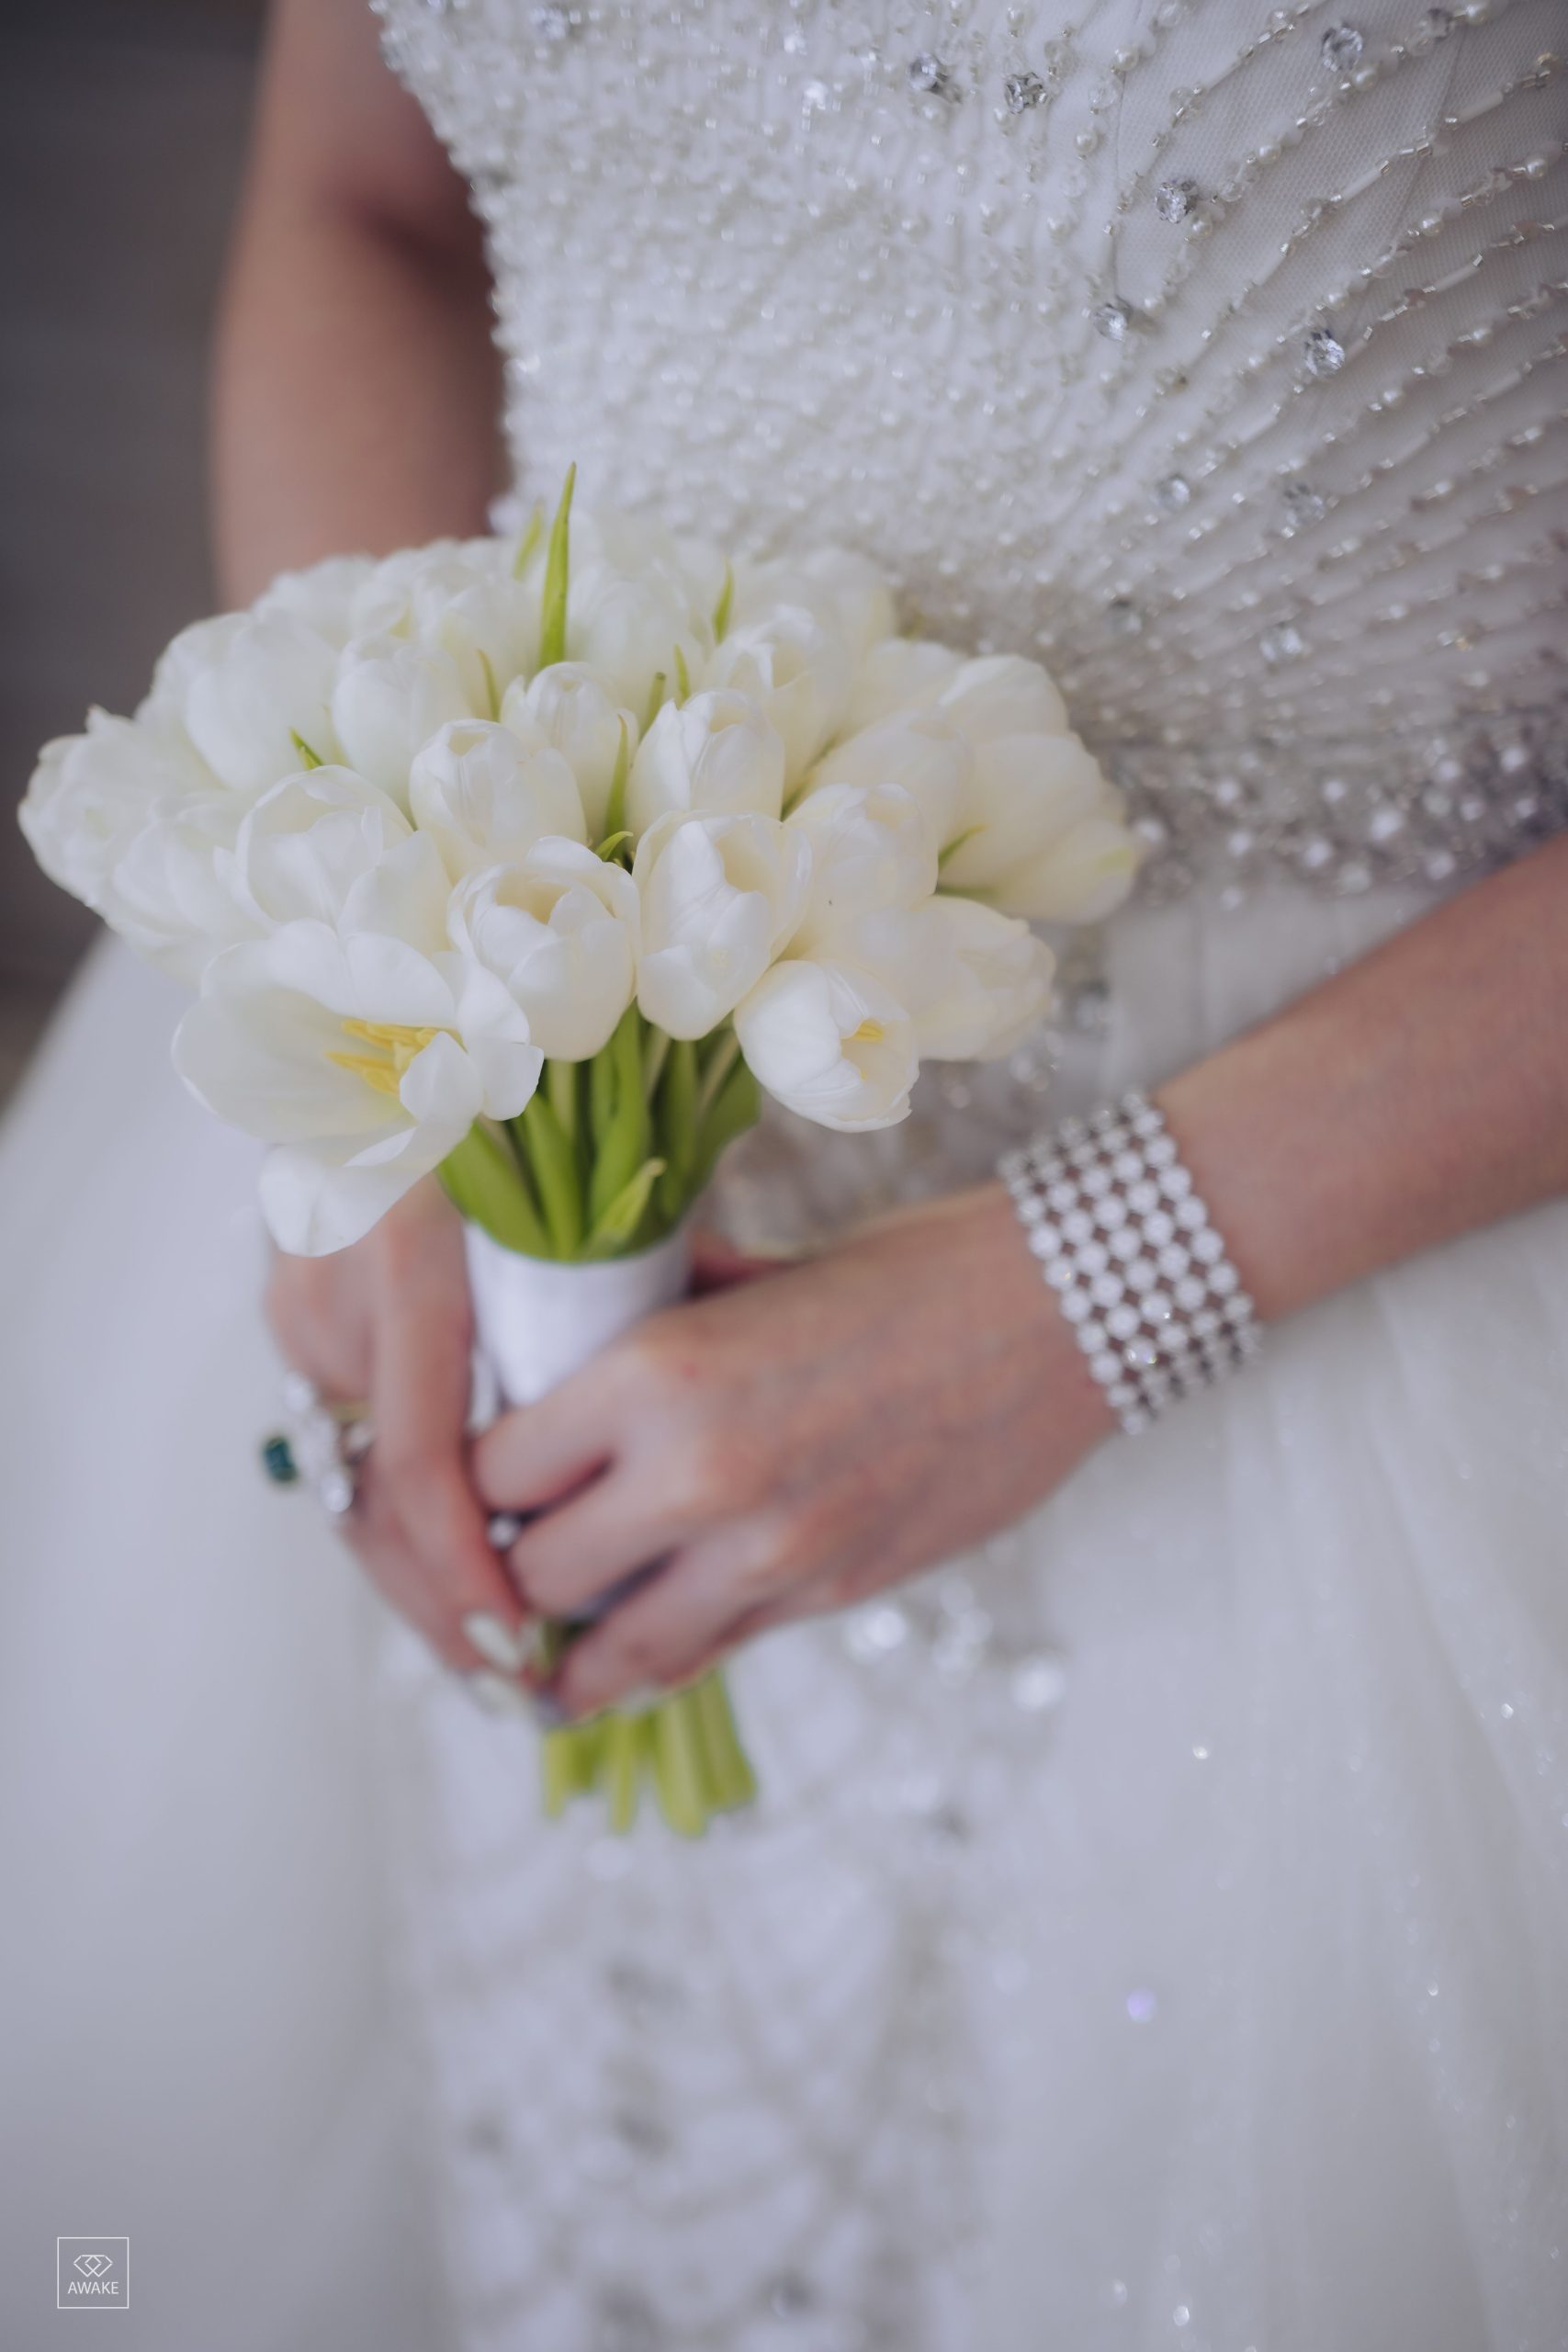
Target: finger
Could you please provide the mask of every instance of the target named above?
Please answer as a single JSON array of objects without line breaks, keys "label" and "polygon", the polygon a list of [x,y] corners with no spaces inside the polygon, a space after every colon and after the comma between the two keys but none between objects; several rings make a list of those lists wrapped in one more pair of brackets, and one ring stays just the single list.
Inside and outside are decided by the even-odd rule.
[{"label": "finger", "polygon": [[472,1450],[471,1469],[478,1494],[490,1510],[525,1512],[548,1509],[604,1469],[615,1451],[602,1395],[597,1396],[589,1378],[579,1373],[537,1402],[508,1411],[477,1440]]},{"label": "finger", "polygon": [[778,1549],[774,1532],[763,1520],[736,1523],[678,1554],[646,1584],[614,1608],[601,1623],[571,1645],[551,1690],[572,1718],[589,1715],[649,1689],[665,1690],[690,1679],[717,1652],[730,1645],[736,1625],[773,1599]]},{"label": "finger", "polygon": [[486,1514],[470,1486],[465,1452],[465,1430],[470,1377],[468,1322],[446,1288],[429,1295],[417,1276],[404,1281],[375,1332],[370,1419],[376,1435],[361,1477],[362,1506],[383,1527],[390,1521],[402,1605],[448,1665],[468,1672],[479,1666],[516,1672],[525,1657],[525,1611],[488,1539]]},{"label": "finger", "polygon": [[275,1251],[267,1281],[264,1307],[276,1342],[287,1363],[310,1380],[322,1395],[352,1402],[363,1401],[369,1387],[370,1344],[367,1319],[355,1308],[352,1291],[331,1261],[298,1259]]},{"label": "finger", "polygon": [[691,1530],[668,1509],[652,1500],[647,1477],[612,1469],[529,1524],[511,1547],[507,1562],[516,1589],[531,1609],[547,1617],[571,1617],[583,1614],[608,1591],[672,1549]]}]

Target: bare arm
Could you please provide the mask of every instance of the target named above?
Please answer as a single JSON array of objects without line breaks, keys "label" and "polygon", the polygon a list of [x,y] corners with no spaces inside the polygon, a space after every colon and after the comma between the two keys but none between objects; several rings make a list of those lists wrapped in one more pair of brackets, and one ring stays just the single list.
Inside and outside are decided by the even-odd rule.
[{"label": "bare arm", "polygon": [[278,571],[341,551],[380,552],[443,535],[478,533],[502,474],[498,433],[500,379],[485,308],[489,286],[479,230],[461,183],[416,106],[382,61],[368,0],[276,0],[265,57],[253,152],[223,302],[214,379],[214,508],[220,573],[228,596],[248,602]]},{"label": "bare arm", "polygon": [[[247,602],[279,571],[342,551],[378,551],[484,528],[486,503],[500,481],[499,373],[491,344],[480,237],[459,181],[418,110],[382,62],[367,0],[275,0],[254,149],[224,302],[215,383],[214,504],[220,567],[226,594]],[[521,1611],[498,1569],[468,1479],[462,1436],[468,1390],[470,1314],[457,1216],[433,1182],[415,1189],[366,1241],[331,1260],[276,1260],[268,1308],[285,1353],[331,1396],[368,1402],[377,1438],[350,1537],[375,1581],[453,1666],[473,1674],[502,1658]],[[475,1645],[475,1615],[491,1621]]]},{"label": "bare arm", "polygon": [[1160,1090],[1160,1102],[1264,1316],[1276,1318],[1389,1264],[1568,1190],[1568,839],[1560,839],[1447,905]]},{"label": "bare arm", "polygon": [[[822,1258],[658,1317],[526,1413],[508,1415],[479,1445],[477,1473],[492,1503],[520,1510],[570,1497],[526,1530],[513,1555],[522,1589],[545,1611],[566,1613],[653,1556],[671,1564],[570,1652],[560,1694],[573,1712],[588,1712],[638,1684],[672,1682],[763,1625],[838,1607],[973,1545],[1046,1496],[1113,1427],[1109,1408],[1030,1257],[1007,1195],[995,1182],[886,1219]],[[1568,1191],[1568,840],[1561,840],[1464,895],[1158,1090],[1169,1123],[1263,1314],[1274,1320],[1404,1258]]]}]

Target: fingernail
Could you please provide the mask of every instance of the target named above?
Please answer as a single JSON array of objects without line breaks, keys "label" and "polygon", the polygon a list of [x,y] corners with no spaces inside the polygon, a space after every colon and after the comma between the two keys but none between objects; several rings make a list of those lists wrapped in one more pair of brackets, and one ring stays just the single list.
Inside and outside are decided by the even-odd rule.
[{"label": "fingernail", "polygon": [[513,1631],[497,1613],[477,1610],[465,1615],[461,1622],[463,1634],[473,1649],[490,1664],[507,1675],[519,1672],[527,1661],[530,1645],[522,1628]]},{"label": "fingernail", "polygon": [[529,1701],[520,1687],[501,1674],[479,1670],[463,1678],[467,1689],[477,1705],[491,1715],[524,1715],[529,1712]]},{"label": "fingernail", "polygon": [[540,1728],[546,1731],[564,1729],[572,1720],[571,1713],[552,1691],[540,1690],[529,1693],[527,1702]]}]

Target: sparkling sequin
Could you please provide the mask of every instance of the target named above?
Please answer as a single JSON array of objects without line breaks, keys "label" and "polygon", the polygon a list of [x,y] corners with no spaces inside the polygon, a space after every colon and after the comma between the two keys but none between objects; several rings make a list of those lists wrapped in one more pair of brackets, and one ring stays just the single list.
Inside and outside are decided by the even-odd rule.
[{"label": "sparkling sequin", "polygon": [[1264,630],[1258,639],[1258,650],[1266,662],[1275,665],[1298,661],[1305,651],[1305,639],[1293,623],[1286,621],[1276,624]]},{"label": "sparkling sequin", "polygon": [[1027,71],[1008,74],[1003,83],[1004,102],[1009,114],[1021,115],[1043,103],[1048,95],[1046,83],[1039,74]]},{"label": "sparkling sequin", "polygon": [[1343,345],[1328,327],[1320,324],[1309,330],[1303,339],[1303,361],[1308,374],[1315,379],[1337,374],[1344,366],[1347,355]]},{"label": "sparkling sequin", "polygon": [[1286,527],[1292,531],[1305,528],[1321,521],[1326,512],[1326,501],[1310,482],[1297,480],[1287,483],[1280,492]]},{"label": "sparkling sequin", "polygon": [[1360,62],[1365,47],[1364,36],[1359,28],[1349,23],[1340,23],[1327,28],[1321,38],[1320,51],[1324,64],[1330,72],[1339,74],[1348,74]]},{"label": "sparkling sequin", "polygon": [[1130,305],[1122,300],[1113,298],[1097,303],[1090,309],[1089,316],[1096,332],[1109,341],[1119,343],[1125,339],[1134,315]]},{"label": "sparkling sequin", "polygon": [[907,78],[911,88],[919,93],[944,97],[955,96],[951,77],[942,61],[932,52],[920,52],[909,61],[907,70]]},{"label": "sparkling sequin", "polygon": [[1190,178],[1172,178],[1162,181],[1156,192],[1156,209],[1162,220],[1175,223],[1187,219],[1200,202],[1201,192],[1197,182]]}]

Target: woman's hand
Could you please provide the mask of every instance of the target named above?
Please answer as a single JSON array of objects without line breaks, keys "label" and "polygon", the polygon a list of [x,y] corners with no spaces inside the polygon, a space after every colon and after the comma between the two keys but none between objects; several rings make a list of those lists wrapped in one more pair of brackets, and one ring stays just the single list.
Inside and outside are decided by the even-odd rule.
[{"label": "woman's hand", "polygon": [[510,1556],[520,1591],[541,1615],[577,1615],[626,1577],[659,1561],[657,1571],[573,1645],[551,1690],[570,1715],[587,1714],[641,1688],[682,1682],[744,1636],[792,1618],[835,1610],[958,1552],[1014,1521],[1052,1489],[1113,1421],[1031,1257],[1005,1192],[993,1183],[886,1219],[819,1258],[738,1282],[644,1322],[540,1403],[504,1417],[475,1447],[475,1479],[493,1508],[548,1510],[520,1537]]},{"label": "woman's hand", "polygon": [[[268,1317],[283,1353],[331,1399],[367,1406],[375,1440],[362,1467],[358,1496],[342,1529],[385,1599],[407,1617],[448,1664],[465,1673],[522,1665],[521,1609],[488,1539],[485,1516],[469,1485],[465,1432],[470,1389],[471,1315],[460,1218],[433,1180],[407,1195],[363,1241],[319,1260],[277,1256],[268,1291]],[[478,1695],[496,1703],[507,1688],[492,1671],[476,1688]]]}]

